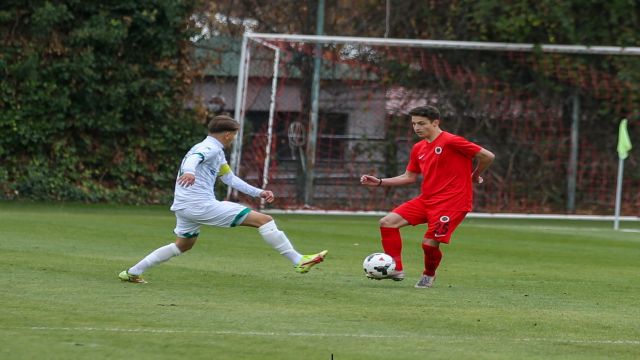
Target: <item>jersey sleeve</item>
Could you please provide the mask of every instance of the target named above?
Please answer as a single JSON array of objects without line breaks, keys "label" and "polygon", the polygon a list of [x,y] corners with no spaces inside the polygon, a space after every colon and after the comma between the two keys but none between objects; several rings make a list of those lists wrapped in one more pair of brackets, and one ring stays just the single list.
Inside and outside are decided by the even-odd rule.
[{"label": "jersey sleeve", "polygon": [[243,180],[233,174],[228,164],[224,162],[220,167],[218,175],[223,182],[229,186],[241,192],[253,197],[259,197],[263,190],[255,187],[247,183]]},{"label": "jersey sleeve", "polygon": [[204,157],[200,154],[193,153],[195,154],[190,154],[185,157],[182,163],[182,165],[180,169],[180,175],[187,173],[191,174],[195,174],[197,165],[203,161]]},{"label": "jersey sleeve", "polygon": [[417,144],[412,147],[412,149],[410,155],[409,162],[407,166],[406,170],[413,173],[420,173],[421,171],[418,161],[418,148]]},{"label": "jersey sleeve", "polygon": [[180,174],[188,173],[195,174],[197,166],[204,161],[209,159],[214,156],[218,155],[218,152],[213,148],[205,146],[201,146],[192,150],[187,154],[183,160],[180,170]]},{"label": "jersey sleeve", "polygon": [[464,155],[465,157],[472,158],[482,149],[480,146],[472,142],[471,142],[460,136],[453,136],[449,143],[455,149]]}]

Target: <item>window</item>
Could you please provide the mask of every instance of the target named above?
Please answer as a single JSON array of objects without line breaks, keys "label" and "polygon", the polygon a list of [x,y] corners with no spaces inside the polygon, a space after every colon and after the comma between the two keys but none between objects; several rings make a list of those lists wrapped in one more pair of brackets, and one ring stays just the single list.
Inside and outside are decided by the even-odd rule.
[{"label": "window", "polygon": [[[316,162],[343,160],[346,144],[348,140],[346,134],[348,122],[348,113],[320,113],[319,117]],[[279,161],[294,160],[299,158],[300,147],[296,146],[295,139],[289,139],[289,129],[292,123],[298,122],[302,124],[301,131],[305,139],[304,145],[301,146],[303,153],[306,148],[306,143],[308,116],[303,116],[298,112],[276,112],[274,118],[274,123],[272,143],[275,143],[275,159]],[[245,136],[249,135],[252,141],[263,141],[266,145],[269,113],[265,111],[250,111],[245,116]]]}]

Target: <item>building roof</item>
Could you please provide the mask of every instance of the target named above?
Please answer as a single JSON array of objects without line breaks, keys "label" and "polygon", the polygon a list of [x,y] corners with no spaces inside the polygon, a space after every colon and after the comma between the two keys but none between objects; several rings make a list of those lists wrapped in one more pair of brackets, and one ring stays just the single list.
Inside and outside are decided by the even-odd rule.
[{"label": "building roof", "polygon": [[[216,36],[194,42],[195,49],[194,54],[197,61],[204,65],[204,72],[206,76],[238,77],[242,40],[225,36]],[[321,78],[327,80],[377,81],[377,73],[365,64],[335,57],[333,49],[326,49],[323,54]],[[301,58],[312,56],[300,50],[297,43],[290,47],[284,46],[289,43],[281,43],[281,52],[279,77],[299,79],[303,77],[298,65]],[[271,77],[273,73],[274,51],[264,46],[252,47],[250,69],[250,75],[258,77]]]}]

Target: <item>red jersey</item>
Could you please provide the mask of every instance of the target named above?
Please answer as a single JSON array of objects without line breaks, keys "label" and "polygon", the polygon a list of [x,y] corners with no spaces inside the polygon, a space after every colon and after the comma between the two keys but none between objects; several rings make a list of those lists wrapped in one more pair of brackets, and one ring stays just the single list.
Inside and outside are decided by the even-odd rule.
[{"label": "red jersey", "polygon": [[459,136],[444,131],[431,143],[424,139],[413,146],[411,153],[407,171],[422,174],[421,197],[427,206],[433,206],[443,210],[471,211],[473,198],[471,173],[472,175],[473,158],[481,149],[481,147]]}]

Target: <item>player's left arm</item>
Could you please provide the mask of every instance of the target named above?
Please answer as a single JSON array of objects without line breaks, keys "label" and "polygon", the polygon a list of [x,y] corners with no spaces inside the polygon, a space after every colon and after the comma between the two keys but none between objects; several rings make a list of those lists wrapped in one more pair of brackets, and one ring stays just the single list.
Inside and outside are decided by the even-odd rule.
[{"label": "player's left arm", "polygon": [[229,186],[241,192],[253,197],[259,197],[263,198],[268,202],[272,202],[274,197],[272,192],[255,187],[247,183],[243,180],[235,175],[227,163],[224,163],[220,168],[218,175],[223,182]]},{"label": "player's left arm", "polygon": [[479,175],[483,172],[488,168],[495,159],[495,155],[490,151],[482,148],[475,154],[474,158],[476,162],[476,166],[472,173],[472,181],[478,183],[482,183],[483,181],[482,177]]}]

